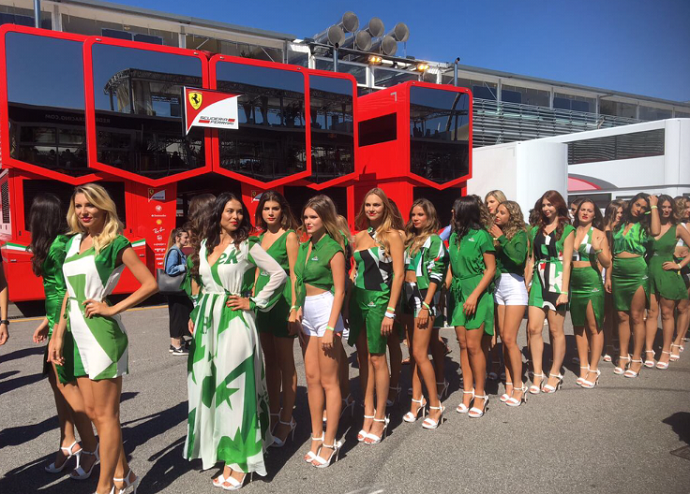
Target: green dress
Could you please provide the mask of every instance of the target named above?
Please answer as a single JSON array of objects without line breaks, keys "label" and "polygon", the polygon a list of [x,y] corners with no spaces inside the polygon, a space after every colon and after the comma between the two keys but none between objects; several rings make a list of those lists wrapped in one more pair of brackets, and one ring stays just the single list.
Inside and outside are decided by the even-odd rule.
[{"label": "green dress", "polygon": [[[190,460],[200,458],[204,469],[212,468],[220,460],[236,471],[266,475],[263,450],[271,444],[269,408],[261,351],[252,306],[264,311],[270,310],[272,301],[287,279],[285,272],[277,262],[261,248],[256,237],[251,237],[237,246],[233,243],[229,245],[214,264],[210,265],[205,241],[201,244],[199,262],[200,294],[194,320],[194,337],[190,350],[187,381],[189,401],[188,426],[184,457]],[[251,297],[250,310],[233,310],[225,305],[229,295],[247,296],[251,294],[256,267],[268,273],[269,281]]]},{"label": "green dress", "polygon": [[[648,267],[644,257],[647,251],[648,239],[646,232],[640,223],[634,223],[626,234],[624,234],[626,225],[622,225],[613,233],[613,265],[611,278],[614,304],[617,311],[626,312],[630,310],[633,297],[640,287],[644,290],[646,298],[648,296],[649,290]],[[638,255],[637,257],[623,258],[617,256],[624,252]]]},{"label": "green dress", "polygon": [[[67,252],[66,250],[70,237],[65,235],[58,235],[52,243],[42,266],[46,316],[49,328],[48,337],[48,342],[52,335],[54,327],[59,320],[66,289],[62,268]],[[56,365],[57,374],[61,383],[74,382],[74,362],[73,358],[74,344],[71,332],[64,333],[63,342],[63,353],[66,362],[62,365]],[[47,354],[47,345],[44,361],[44,373],[49,371],[51,365],[46,362]]]},{"label": "green dress", "polygon": [[586,320],[586,312],[590,302],[599,328],[603,325],[605,313],[604,307],[605,301],[605,292],[600,271],[597,262],[597,255],[591,243],[594,230],[592,226],[573,253],[573,261],[589,261],[590,265],[582,267],[573,267],[571,272],[570,287],[571,298],[570,303],[570,311],[573,327],[584,327]]},{"label": "green dress", "polygon": [[483,326],[485,334],[493,335],[494,315],[494,308],[493,291],[490,287],[481,294],[478,300],[475,313],[468,317],[464,311],[463,304],[476,288],[480,282],[486,269],[483,254],[488,253],[495,253],[492,236],[485,230],[478,230],[470,229],[460,240],[455,232],[450,236],[449,245],[450,266],[452,277],[452,281],[448,299],[451,318],[450,324],[455,327],[464,327],[468,330],[479,329]]},{"label": "green dress", "polygon": [[557,306],[556,303],[562,292],[567,291],[568,287],[563,287],[563,256],[564,244],[567,237],[574,232],[574,226],[567,224],[564,228],[560,238],[556,238],[556,229],[547,235],[536,226],[530,231],[530,238],[532,246],[534,259],[534,271],[529,296],[529,306],[533,306],[553,310],[567,310],[567,305]]},{"label": "green dress", "polygon": [[649,277],[649,285],[650,293],[656,294],[668,300],[688,300],[688,293],[680,271],[672,270],[670,271],[662,269],[665,262],[675,262],[674,257],[674,251],[677,244],[676,239],[676,226],[672,225],[667,232],[658,239],[650,237],[648,254],[651,254],[648,261]]},{"label": "green dress", "polygon": [[[288,230],[275,240],[266,251],[281,267],[288,277],[282,288],[275,293],[275,303],[269,311],[258,311],[256,321],[257,328],[260,333],[269,333],[276,337],[289,338],[296,338],[297,335],[290,335],[288,328],[288,321],[292,297],[292,285],[289,278],[290,272],[289,261],[287,251],[287,240],[290,233],[294,233],[294,230]],[[270,279],[268,272],[260,269],[254,289],[255,293],[259,293],[266,285]],[[259,237],[259,246],[264,238],[264,232]]]},{"label": "green dress", "polygon": [[79,251],[83,235],[79,233],[68,241],[66,257],[62,267],[69,297],[67,308],[68,328],[71,332],[75,341],[74,364],[74,377],[88,376],[90,380],[112,379],[128,373],[128,338],[120,314],[110,317],[100,316],[85,318],[83,302],[89,299],[108,302],[107,298],[115,288],[125,267],[118,259],[120,252],[132,245],[124,236],[119,235],[109,244],[96,252],[94,245],[80,254]]}]

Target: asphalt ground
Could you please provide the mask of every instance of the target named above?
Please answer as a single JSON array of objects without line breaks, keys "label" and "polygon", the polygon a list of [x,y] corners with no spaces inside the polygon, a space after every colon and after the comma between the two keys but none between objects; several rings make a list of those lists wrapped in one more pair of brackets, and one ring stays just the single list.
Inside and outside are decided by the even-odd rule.
[{"label": "asphalt ground", "polygon": [[[669,494],[690,492],[690,349],[666,371],[643,369],[639,378],[629,379],[613,375],[613,364],[603,362],[600,383],[594,390],[582,390],[575,383],[578,364],[570,363],[576,349],[569,324],[564,387],[553,395],[529,396],[526,406],[509,408],[497,400],[504,386],[493,383],[488,386],[491,399],[486,416],[477,420],[453,411],[461,399],[458,371],[458,347],[452,329],[441,330],[453,350],[446,363],[446,376],[452,386],[443,423],[437,431],[423,430],[420,421],[411,425],[400,420],[410,405],[407,395],[392,408],[389,435],[377,446],[358,445],[355,435],[361,426],[362,407],[357,406],[354,419],[347,416],[340,422],[347,441],[338,462],[324,470],[311,467],[301,459],[309,447],[309,425],[302,358],[295,344],[299,381],[296,417],[298,423],[295,440],[281,449],[270,449],[267,458],[268,478],[256,478],[242,490],[248,493],[455,493],[459,492],[536,493],[620,493]],[[199,461],[188,462],[181,457],[186,431],[186,358],[170,356],[166,308],[132,310],[123,316],[130,338],[130,375],[125,377],[121,416],[125,446],[135,472],[143,478],[138,493],[219,493],[210,482],[220,469],[201,471]],[[11,339],[0,351],[0,494],[37,492],[81,494],[93,493],[96,478],[80,483],[69,480],[67,474],[54,476],[44,472],[43,467],[52,461],[60,440],[49,383],[41,377],[43,346],[34,345],[30,338],[39,320],[17,320],[11,325]],[[352,392],[359,396],[357,369],[351,368]],[[408,369],[403,367],[403,390],[409,386]],[[524,346],[524,322],[520,334]]]}]

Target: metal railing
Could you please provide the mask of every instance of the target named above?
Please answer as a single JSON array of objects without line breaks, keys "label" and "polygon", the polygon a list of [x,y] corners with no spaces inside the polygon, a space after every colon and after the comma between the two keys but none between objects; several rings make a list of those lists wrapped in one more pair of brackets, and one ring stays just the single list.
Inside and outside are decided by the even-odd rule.
[{"label": "metal railing", "polygon": [[630,118],[567,110],[504,102],[475,98],[473,102],[473,147],[479,147],[510,142],[521,141],[585,131],[627,125],[640,122],[640,120]]}]

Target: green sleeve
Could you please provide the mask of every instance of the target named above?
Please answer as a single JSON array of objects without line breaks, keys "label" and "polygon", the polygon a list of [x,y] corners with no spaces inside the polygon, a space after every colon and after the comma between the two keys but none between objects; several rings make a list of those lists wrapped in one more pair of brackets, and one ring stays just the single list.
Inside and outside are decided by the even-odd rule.
[{"label": "green sleeve", "polygon": [[479,243],[479,248],[482,253],[490,252],[494,252],[496,251],[493,240],[492,236],[488,232],[484,230],[480,230],[481,239]]},{"label": "green sleeve", "polygon": [[430,247],[426,250],[425,255],[424,264],[429,268],[429,281],[441,285],[443,284],[448,264],[448,255],[442,240],[439,235],[432,235],[431,240]]},{"label": "green sleeve", "polygon": [[308,241],[300,244],[297,257],[294,268],[295,279],[295,299],[291,301],[291,306],[303,307],[304,302],[306,295],[303,278],[306,259],[306,254],[308,247]]},{"label": "green sleeve", "polygon": [[111,268],[115,268],[118,266],[117,261],[119,255],[125,248],[131,247],[131,243],[127,238],[122,235],[118,235],[104,250],[99,253],[101,255],[106,259]]},{"label": "green sleeve", "polygon": [[521,265],[526,261],[527,253],[527,233],[520,231],[515,234],[512,239],[508,240],[505,234],[498,238],[498,241],[505,255],[515,264]]}]

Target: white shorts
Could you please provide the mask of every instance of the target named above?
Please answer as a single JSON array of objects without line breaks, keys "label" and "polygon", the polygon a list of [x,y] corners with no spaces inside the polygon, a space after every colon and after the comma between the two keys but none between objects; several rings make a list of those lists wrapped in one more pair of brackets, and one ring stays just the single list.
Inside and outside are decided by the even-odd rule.
[{"label": "white shorts", "polygon": [[[303,313],[302,328],[305,335],[312,336],[323,337],[330,318],[334,297],[331,292],[325,292],[318,295],[306,297],[303,309]],[[335,333],[342,333],[344,329],[342,318],[339,314],[335,329]]]},{"label": "white shorts", "polygon": [[495,303],[499,305],[506,305],[513,306],[528,305],[528,295],[523,277],[513,273],[502,273],[495,284],[494,299]]}]

